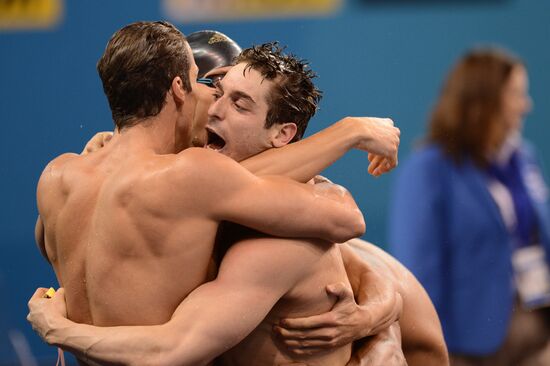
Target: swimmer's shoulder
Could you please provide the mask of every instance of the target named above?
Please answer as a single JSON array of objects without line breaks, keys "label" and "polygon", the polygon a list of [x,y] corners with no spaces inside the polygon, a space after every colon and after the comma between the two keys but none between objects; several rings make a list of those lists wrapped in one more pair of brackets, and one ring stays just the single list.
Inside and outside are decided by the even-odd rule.
[{"label": "swimmer's shoulder", "polygon": [[49,162],[46,166],[43,172],[52,171],[63,169],[72,163],[74,163],[77,159],[81,157],[79,154],[73,153],[65,153],[58,156]]},{"label": "swimmer's shoulder", "polygon": [[203,166],[207,163],[218,165],[222,164],[229,164],[233,165],[238,164],[233,160],[222,154],[206,148],[192,147],[184,150],[180,153],[176,154],[177,158],[176,160],[181,163],[199,165]]},{"label": "swimmer's shoulder", "polygon": [[201,148],[189,148],[177,154],[156,155],[140,167],[132,167],[132,173],[120,181],[127,186],[131,186],[130,192],[139,192],[138,201],[149,207],[163,207],[164,212],[168,212],[171,207],[173,212],[189,213],[189,208],[193,208],[193,212],[200,213],[208,212],[210,207],[220,194],[217,189],[224,187],[224,178],[223,167],[227,164],[237,164],[232,160],[218,153]]},{"label": "swimmer's shoulder", "polygon": [[57,184],[62,177],[71,166],[80,158],[80,155],[73,153],[66,153],[57,157],[48,163],[42,172],[39,182],[38,187],[39,191],[42,186],[48,186],[52,184]]},{"label": "swimmer's shoulder", "polygon": [[204,148],[199,148],[193,147],[180,152],[176,157],[175,170],[175,174],[179,175],[183,178],[192,178],[196,181],[212,182],[212,178],[218,181],[223,178],[225,174],[229,174],[235,171],[248,172],[242,166],[232,159],[214,151]]},{"label": "swimmer's shoulder", "polygon": [[381,264],[395,277],[399,278],[405,273],[409,272],[402,264],[386,251],[376,245],[361,239],[355,238],[345,243],[355,250],[363,259],[372,264],[374,260],[378,264],[376,268],[383,268],[379,266]]},{"label": "swimmer's shoulder", "polygon": [[37,202],[40,214],[43,216],[49,211],[45,211],[46,208],[51,208],[58,205],[63,200],[60,200],[61,197],[67,194],[68,190],[65,177],[69,174],[74,164],[81,157],[77,154],[67,153],[57,157],[48,163],[41,174],[37,187]]}]

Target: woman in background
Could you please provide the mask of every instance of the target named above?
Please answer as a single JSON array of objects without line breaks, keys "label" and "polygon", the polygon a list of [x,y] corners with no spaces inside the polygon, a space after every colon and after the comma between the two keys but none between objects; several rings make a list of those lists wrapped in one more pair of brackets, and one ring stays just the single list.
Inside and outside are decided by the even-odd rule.
[{"label": "woman in background", "polygon": [[426,144],[404,164],[397,179],[390,216],[390,248],[393,254],[415,274],[428,292],[439,314],[453,365],[550,365],[548,346],[550,335],[550,277],[549,273],[550,245],[550,214],[548,194],[533,149],[521,137],[523,118],[531,109],[526,68],[520,60],[501,50],[486,48],[469,52],[458,62],[449,75],[433,111]]}]

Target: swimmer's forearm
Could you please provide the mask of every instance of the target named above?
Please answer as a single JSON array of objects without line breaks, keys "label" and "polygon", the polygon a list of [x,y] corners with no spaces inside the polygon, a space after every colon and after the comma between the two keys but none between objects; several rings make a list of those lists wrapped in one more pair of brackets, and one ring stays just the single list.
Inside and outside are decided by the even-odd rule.
[{"label": "swimmer's forearm", "polygon": [[50,331],[46,338],[47,342],[74,354],[78,358],[88,363],[95,364],[113,363],[131,366],[136,365],[169,365],[166,359],[172,344],[166,335],[162,326],[137,326],[99,327],[75,323],[63,317]]},{"label": "swimmer's forearm", "polygon": [[219,188],[218,194],[224,190],[228,192],[219,199],[211,195],[210,199],[215,205],[217,218],[252,228],[271,235],[284,237],[317,238],[332,242],[342,242],[363,234],[365,229],[365,223],[362,214],[348,192],[342,187],[329,184],[320,184],[310,185],[294,182],[282,177],[275,176],[258,178],[251,182],[244,182],[237,186],[230,187],[226,184]]},{"label": "swimmer's forearm", "polygon": [[[182,303],[169,322],[159,326],[137,326],[99,327],[74,323],[64,318],[62,323],[50,331],[46,341],[75,354],[79,358],[86,362],[95,362],[99,364],[111,363],[132,366],[205,366],[219,355],[237,344],[258,325],[281,295],[271,296],[265,287],[259,286],[251,290],[240,286],[220,288],[216,283],[212,282],[197,289]],[[220,297],[224,299],[223,311],[220,311],[219,302]],[[249,306],[254,299],[254,308]]]},{"label": "swimmer's forearm", "polygon": [[[195,290],[178,308],[170,321],[162,325],[102,327],[75,323],[63,317],[50,318],[44,338],[46,342],[72,353],[78,358],[92,365],[117,364],[132,366],[205,366],[220,354],[234,346],[255,328],[267,314],[281,294],[272,295],[265,286],[242,286],[237,283],[237,288],[230,286],[220,287],[215,281],[204,285]],[[224,298],[223,312],[219,307],[219,298]],[[252,298],[255,302],[253,308],[247,309]],[[259,273],[255,267],[253,273]],[[276,277],[270,273],[269,278]],[[244,276],[250,279],[254,276]]]},{"label": "swimmer's forearm", "polygon": [[365,132],[347,119],[343,119],[323,130],[303,140],[277,148],[270,149],[262,153],[240,162],[243,166],[256,175],[281,175],[300,182],[306,182],[313,178],[349,151],[354,148],[363,136]]},{"label": "swimmer's forearm", "polygon": [[306,225],[309,220],[313,226],[313,232],[321,229],[322,236],[313,236],[327,241],[339,243],[364,234],[365,228],[364,218],[356,203],[350,193],[344,187],[330,183],[321,183],[313,185],[305,185],[304,188],[313,190],[314,195],[310,199],[299,205],[291,212],[295,213],[294,217],[301,217],[300,225]]}]

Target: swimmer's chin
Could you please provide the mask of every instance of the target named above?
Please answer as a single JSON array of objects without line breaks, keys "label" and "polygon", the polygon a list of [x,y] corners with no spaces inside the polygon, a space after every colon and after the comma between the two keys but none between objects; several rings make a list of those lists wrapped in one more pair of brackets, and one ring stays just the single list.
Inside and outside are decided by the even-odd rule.
[{"label": "swimmer's chin", "polygon": [[191,147],[197,147],[202,148],[206,147],[206,142],[202,140],[194,138],[191,142]]}]

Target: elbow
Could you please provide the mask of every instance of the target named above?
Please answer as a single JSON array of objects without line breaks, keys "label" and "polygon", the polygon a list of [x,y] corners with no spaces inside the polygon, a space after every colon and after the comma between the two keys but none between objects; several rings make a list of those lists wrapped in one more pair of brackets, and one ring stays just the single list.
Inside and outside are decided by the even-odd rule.
[{"label": "elbow", "polygon": [[355,238],[359,237],[365,234],[366,230],[366,223],[363,215],[359,209],[357,209],[356,212],[355,218],[352,223],[352,225],[351,232],[352,230],[351,236],[345,241]]},{"label": "elbow", "polygon": [[364,217],[360,210],[354,210],[353,216],[349,221],[349,231],[347,237],[341,242],[345,241],[362,236],[366,230],[366,225]]},{"label": "elbow", "polygon": [[333,231],[335,235],[332,241],[338,243],[342,243],[347,241],[361,236],[365,233],[366,229],[366,224],[363,216],[359,209],[356,209],[352,216],[340,224],[337,229]]}]

